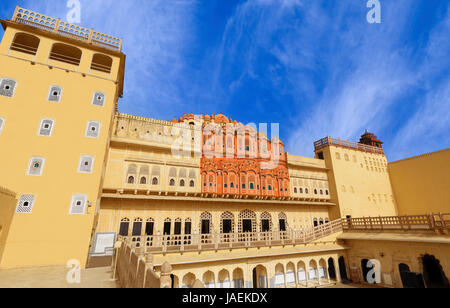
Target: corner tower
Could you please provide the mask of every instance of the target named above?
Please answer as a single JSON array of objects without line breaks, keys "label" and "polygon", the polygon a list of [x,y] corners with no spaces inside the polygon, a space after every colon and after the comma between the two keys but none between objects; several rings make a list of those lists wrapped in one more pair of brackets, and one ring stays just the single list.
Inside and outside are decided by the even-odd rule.
[{"label": "corner tower", "polygon": [[314,143],[315,148],[316,158],[323,159],[328,170],[328,174],[330,185],[331,197],[331,201],[336,204],[330,210],[330,216],[331,220],[348,217],[380,216],[395,216],[397,212],[395,202],[394,195],[391,186],[387,164],[387,160],[382,147],[382,142],[373,134],[366,132],[361,138],[360,144],[335,138],[327,137]]},{"label": "corner tower", "polygon": [[0,175],[0,186],[4,186],[17,193],[18,201],[7,237],[3,255],[0,264],[1,268],[54,265],[62,265],[73,259],[80,261],[81,267],[85,267],[96,213],[99,209],[100,195],[113,120],[119,98],[123,92],[125,56],[121,51],[122,40],[102,33],[21,8],[17,7],[12,19],[0,21],[5,31],[0,47],[0,117],[2,121],[0,135],[0,159],[4,163]]}]

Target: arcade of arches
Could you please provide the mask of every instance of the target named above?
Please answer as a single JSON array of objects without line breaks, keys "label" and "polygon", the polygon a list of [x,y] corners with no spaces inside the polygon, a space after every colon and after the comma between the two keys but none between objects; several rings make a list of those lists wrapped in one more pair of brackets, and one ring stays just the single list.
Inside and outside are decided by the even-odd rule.
[{"label": "arcade of arches", "polygon": [[[246,263],[221,262],[204,264],[200,263],[195,266],[187,266],[179,265],[174,267],[172,278],[174,288],[191,288],[197,278],[208,288],[301,288],[322,286],[336,283],[346,278],[346,268],[340,268],[339,264],[345,264],[345,257],[338,254],[326,254],[307,257],[301,256],[297,257],[283,258],[278,257],[268,260],[249,259]],[[345,278],[340,278],[342,272]]]}]

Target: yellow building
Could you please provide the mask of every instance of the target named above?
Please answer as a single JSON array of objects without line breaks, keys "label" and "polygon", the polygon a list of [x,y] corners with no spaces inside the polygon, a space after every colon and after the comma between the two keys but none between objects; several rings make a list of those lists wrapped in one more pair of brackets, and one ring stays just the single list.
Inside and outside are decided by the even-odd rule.
[{"label": "yellow building", "polygon": [[[344,281],[370,283],[368,261],[379,260],[378,284],[387,287],[411,286],[424,280],[427,287],[448,285],[445,274],[450,271],[449,207],[445,202],[450,173],[442,171],[449,161],[448,151],[388,164],[381,141],[367,131],[358,143],[327,137],[315,143],[315,159],[287,154],[281,140],[269,137],[223,115],[185,115],[170,122],[117,113],[117,102],[123,91],[125,56],[121,51],[122,40],[18,7],[11,20],[1,20],[5,32],[0,47],[0,159],[6,162],[0,176],[0,202],[0,268],[64,265],[70,260],[79,260],[82,268],[111,260],[111,251],[117,239],[124,243],[119,260],[135,255],[130,271],[136,271],[137,251],[153,258],[152,271],[160,272],[165,261],[172,265],[171,279],[172,287],[192,287],[197,279],[206,287],[316,287]],[[432,212],[445,214],[426,215]]]},{"label": "yellow building", "polygon": [[0,117],[2,122],[0,159],[5,162],[0,175],[0,184],[17,193],[18,203],[15,214],[11,222],[1,262],[1,267],[14,267],[38,265],[65,264],[71,259],[77,259],[85,266],[96,211],[99,207],[100,196],[111,129],[118,99],[122,95],[125,57],[121,52],[121,40],[79,26],[75,27],[59,20],[18,7],[12,19],[0,21],[5,31],[0,46]]}]

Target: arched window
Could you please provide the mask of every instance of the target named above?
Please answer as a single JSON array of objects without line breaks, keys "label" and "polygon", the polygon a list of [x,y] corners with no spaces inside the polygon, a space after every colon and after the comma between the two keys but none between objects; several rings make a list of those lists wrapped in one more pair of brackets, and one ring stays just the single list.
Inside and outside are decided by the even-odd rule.
[{"label": "arched window", "polygon": [[175,180],[173,179],[171,179],[169,185],[171,186],[175,186]]},{"label": "arched window", "polygon": [[14,38],[13,42],[10,48],[12,50],[32,55],[36,55],[40,43],[40,39],[37,37],[29,34],[23,33],[17,33]]},{"label": "arched window", "polygon": [[297,193],[298,192],[296,187],[294,187],[294,193]]},{"label": "arched window", "polygon": [[270,184],[268,187],[269,192],[270,191],[272,191],[272,186]]},{"label": "arched window", "polygon": [[134,184],[135,180],[134,176],[129,176],[128,179],[127,183],[130,184]]},{"label": "arched window", "polygon": [[190,187],[195,187],[195,183],[192,179],[190,182]]},{"label": "arched window", "polygon": [[91,65],[91,69],[106,73],[110,73],[113,61],[114,60],[110,57],[102,54],[94,54]]},{"label": "arched window", "polygon": [[152,185],[158,185],[158,180],[155,176],[155,178],[153,178],[152,183]]},{"label": "arched window", "polygon": [[130,220],[127,218],[123,218],[121,221],[120,226],[119,235],[124,236],[128,236],[129,232],[129,228]]},{"label": "arched window", "polygon": [[314,189],[314,194],[318,195],[316,194],[318,194],[317,189]]},{"label": "arched window", "polygon": [[314,227],[317,227],[318,226],[318,222],[317,218],[314,218],[313,223]]},{"label": "arched window", "polygon": [[141,185],[146,185],[147,184],[147,180],[146,177],[141,177],[140,182]]},{"label": "arched window", "polygon": [[180,180],[180,187],[184,187],[185,185],[185,181],[184,180]]},{"label": "arched window", "polygon": [[67,63],[72,65],[79,66],[81,60],[82,52],[81,50],[75,47],[68,45],[59,43],[55,43],[52,47],[51,53],[50,54],[50,58],[51,60],[55,60],[61,62]]}]

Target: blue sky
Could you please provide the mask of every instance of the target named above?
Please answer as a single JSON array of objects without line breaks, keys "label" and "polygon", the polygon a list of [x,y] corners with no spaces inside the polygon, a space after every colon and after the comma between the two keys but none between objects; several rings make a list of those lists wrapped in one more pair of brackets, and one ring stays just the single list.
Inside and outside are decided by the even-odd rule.
[{"label": "blue sky", "polygon": [[[124,38],[124,51],[127,55],[125,93],[119,104],[120,112],[167,120],[186,113],[207,114],[224,114],[245,123],[280,123],[280,135],[290,153],[305,156],[313,156],[313,142],[323,137],[328,136],[357,141],[365,129],[375,133],[385,144],[388,159],[392,161],[450,147],[450,3],[445,0],[380,0],[382,8],[382,24],[369,24],[366,20],[366,0],[166,0],[81,0],[83,26]],[[16,4],[49,15],[65,19],[68,10],[65,0],[28,0],[18,1],[2,0],[0,6],[0,18],[10,18]]]}]

